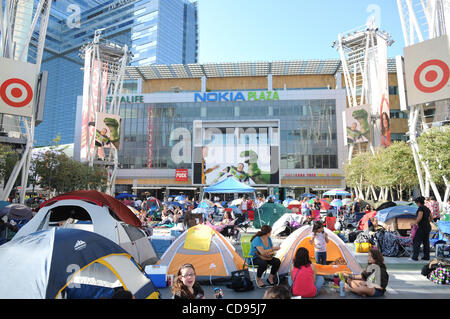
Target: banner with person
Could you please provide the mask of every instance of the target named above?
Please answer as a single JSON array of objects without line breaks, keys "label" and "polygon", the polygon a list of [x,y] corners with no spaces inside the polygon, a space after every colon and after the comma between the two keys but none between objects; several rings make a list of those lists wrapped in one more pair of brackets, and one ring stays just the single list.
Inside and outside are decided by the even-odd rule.
[{"label": "banner with person", "polygon": [[366,143],[371,141],[371,135],[370,112],[370,105],[364,105],[362,106],[354,107],[346,109],[344,117],[343,115],[344,123],[344,139],[345,145],[351,144]]}]

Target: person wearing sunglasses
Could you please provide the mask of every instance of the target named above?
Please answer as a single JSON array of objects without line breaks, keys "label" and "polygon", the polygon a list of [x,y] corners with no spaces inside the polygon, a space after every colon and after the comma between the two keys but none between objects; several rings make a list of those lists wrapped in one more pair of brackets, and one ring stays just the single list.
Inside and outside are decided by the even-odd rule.
[{"label": "person wearing sunglasses", "polygon": [[206,299],[204,295],[204,291],[200,285],[196,280],[196,275],[194,267],[192,264],[183,264],[179,269],[175,278],[172,288],[173,299]]}]

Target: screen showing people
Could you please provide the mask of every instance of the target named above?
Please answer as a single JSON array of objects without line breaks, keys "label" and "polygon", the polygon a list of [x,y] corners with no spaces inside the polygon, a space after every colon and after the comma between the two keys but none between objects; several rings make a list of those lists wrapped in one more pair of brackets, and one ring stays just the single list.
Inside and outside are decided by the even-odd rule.
[{"label": "screen showing people", "polygon": [[279,146],[270,144],[270,131],[268,128],[258,129],[227,128],[220,131],[216,130],[214,134],[210,134],[203,132],[203,145],[200,147],[194,147],[194,152],[201,153],[201,165],[199,164],[200,158],[193,155],[197,159],[194,163],[194,184],[213,185],[232,176],[239,181],[251,185],[264,185],[279,184]]},{"label": "screen showing people", "polygon": [[110,148],[114,148],[118,150],[120,145],[120,116],[111,114],[103,113],[98,112],[97,115],[96,125],[95,140],[95,145],[98,149],[98,158],[105,158],[104,150]]}]

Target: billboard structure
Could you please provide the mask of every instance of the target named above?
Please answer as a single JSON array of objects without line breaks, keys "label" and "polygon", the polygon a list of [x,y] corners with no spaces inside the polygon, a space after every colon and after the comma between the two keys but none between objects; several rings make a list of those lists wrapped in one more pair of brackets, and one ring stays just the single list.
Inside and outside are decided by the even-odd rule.
[{"label": "billboard structure", "polygon": [[280,174],[279,170],[280,158],[279,121],[238,121],[228,122],[194,121],[193,172],[193,185],[211,185],[221,181],[231,176],[244,183],[254,186],[280,186]]},{"label": "billboard structure", "polygon": [[[391,144],[390,133],[390,115],[388,81],[387,54],[387,47],[393,43],[389,34],[379,30],[375,23],[375,19],[371,18],[361,30],[353,30],[344,35],[338,35],[338,40],[332,45],[337,47],[341,57],[343,75],[345,80],[349,111],[344,114],[344,125],[348,150],[348,161],[352,158],[355,144],[361,148],[361,143],[367,143],[371,151],[374,152],[374,147],[381,146],[387,147]],[[361,118],[357,119],[351,116],[354,110],[359,117],[366,111],[364,127],[360,127]],[[351,136],[357,133],[356,126],[367,132],[353,141]],[[366,128],[367,124],[371,129]]]},{"label": "billboard structure", "polygon": [[120,118],[119,113],[125,68],[132,58],[131,53],[126,45],[122,47],[114,43],[105,40],[101,40],[102,30],[96,30],[93,42],[88,44],[81,49],[80,56],[85,60],[84,75],[83,100],[81,122],[80,161],[88,162],[91,167],[95,164],[107,166],[108,170],[108,181],[106,193],[114,196],[115,190],[115,183],[118,167],[118,152],[120,145]]},{"label": "billboard structure", "polygon": [[[36,116],[42,108],[40,96],[45,90],[46,83],[42,82],[43,77],[39,74],[40,71],[52,2],[51,0],[25,1],[4,0],[0,2],[0,27],[0,111],[3,121],[13,122],[19,131],[11,130],[7,124],[7,133],[19,133],[26,138],[25,146],[20,142],[4,139],[4,143],[11,145],[17,150],[21,149],[20,159],[15,165],[1,195],[2,200],[7,200],[21,171],[20,203],[24,204],[28,181],[28,177],[34,139],[34,133],[36,124]],[[36,49],[28,50],[31,45]]]},{"label": "billboard structure", "polygon": [[[450,4],[448,0],[419,1],[415,0],[396,0],[405,44],[404,51],[404,58],[398,57],[404,61],[404,76],[398,76],[399,90],[404,90],[398,93],[403,97],[405,108],[409,110],[409,142],[413,154],[420,187],[421,195],[429,197],[431,189],[440,204],[446,203],[450,195],[450,183],[446,176],[441,176],[446,187],[443,199],[432,176],[427,162],[423,160],[422,153],[416,138],[434,126],[444,126],[448,120],[450,104]],[[425,106],[435,110],[435,116],[429,124],[425,117]]]}]

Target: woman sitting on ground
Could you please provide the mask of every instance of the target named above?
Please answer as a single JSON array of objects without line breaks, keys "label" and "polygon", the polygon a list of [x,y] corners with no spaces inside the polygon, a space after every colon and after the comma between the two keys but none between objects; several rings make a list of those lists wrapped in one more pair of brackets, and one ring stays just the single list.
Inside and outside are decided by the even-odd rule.
[{"label": "woman sitting on ground", "polygon": [[309,252],[305,247],[300,247],[296,252],[291,273],[292,278],[293,282],[292,287],[292,292],[293,296],[300,296],[303,298],[310,298],[314,297],[318,295],[321,287],[323,286],[325,281],[323,276],[317,275],[315,267],[312,263],[309,256]]},{"label": "woman sitting on ground", "polygon": [[264,284],[261,277],[270,264],[271,266],[271,270],[270,275],[267,281],[269,285],[275,285],[275,277],[281,264],[280,260],[274,256],[275,252],[281,248],[277,247],[274,247],[272,241],[270,237],[272,229],[270,225],[263,225],[260,231],[255,234],[251,239],[250,255],[253,256],[253,263],[258,266],[257,271],[257,284],[260,288],[264,286]]},{"label": "woman sitting on ground", "polygon": [[368,257],[368,264],[365,271],[364,271],[359,275],[354,275],[340,274],[340,278],[345,282],[345,287],[346,291],[350,291],[362,296],[376,297],[383,296],[386,290],[388,284],[389,278],[382,253],[377,249],[373,248],[369,250]]}]

